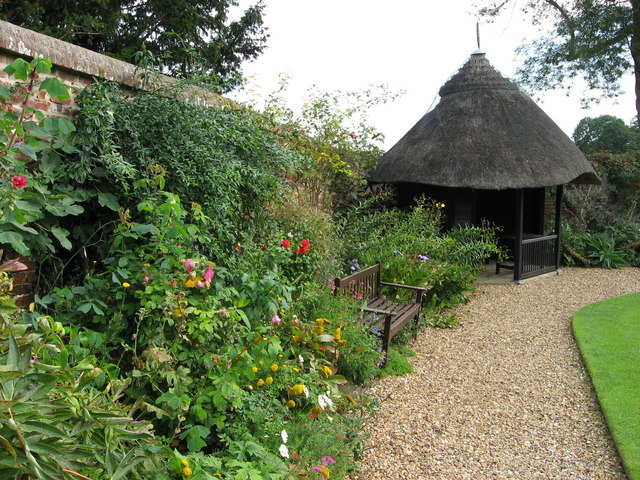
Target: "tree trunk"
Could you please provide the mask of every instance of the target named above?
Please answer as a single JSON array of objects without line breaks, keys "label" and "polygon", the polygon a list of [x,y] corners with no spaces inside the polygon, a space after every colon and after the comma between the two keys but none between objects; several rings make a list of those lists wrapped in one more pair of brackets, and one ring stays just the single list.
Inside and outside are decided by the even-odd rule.
[{"label": "tree trunk", "polygon": [[635,88],[636,119],[635,120],[636,126],[640,126],[640,6],[638,0],[632,0],[630,1],[633,11],[633,32],[631,37],[630,48],[634,66]]}]

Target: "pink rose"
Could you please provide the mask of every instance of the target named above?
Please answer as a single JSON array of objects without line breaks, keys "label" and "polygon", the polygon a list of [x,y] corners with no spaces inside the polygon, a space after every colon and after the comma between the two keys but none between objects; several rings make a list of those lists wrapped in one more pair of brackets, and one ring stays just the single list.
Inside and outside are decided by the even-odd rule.
[{"label": "pink rose", "polygon": [[203,276],[206,283],[209,284],[214,276],[214,270],[213,270],[211,265],[208,265],[208,266]]},{"label": "pink rose", "polygon": [[193,273],[194,272],[194,268],[197,264],[198,262],[192,259],[186,259],[184,263],[185,270],[189,273]]}]

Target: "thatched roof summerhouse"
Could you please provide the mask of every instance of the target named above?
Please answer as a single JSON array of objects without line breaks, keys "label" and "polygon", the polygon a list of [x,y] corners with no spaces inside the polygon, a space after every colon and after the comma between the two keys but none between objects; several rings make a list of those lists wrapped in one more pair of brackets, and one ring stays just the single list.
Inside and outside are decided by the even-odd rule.
[{"label": "thatched roof summerhouse", "polygon": [[[515,239],[513,247],[515,280],[528,276],[526,259],[516,257],[525,239],[545,237],[543,216],[545,187],[557,187],[557,197],[561,198],[563,185],[569,183],[601,184],[599,178],[582,153],[558,126],[516,85],[493,68],[482,51],[476,51],[457,73],[452,76],[439,91],[440,101],[385,154],[368,178],[371,183],[395,184],[402,198],[424,193],[448,203],[447,214],[450,224],[477,223],[484,217],[503,227],[504,235]],[[559,267],[560,202],[557,198],[553,263],[541,269],[547,271]]]}]

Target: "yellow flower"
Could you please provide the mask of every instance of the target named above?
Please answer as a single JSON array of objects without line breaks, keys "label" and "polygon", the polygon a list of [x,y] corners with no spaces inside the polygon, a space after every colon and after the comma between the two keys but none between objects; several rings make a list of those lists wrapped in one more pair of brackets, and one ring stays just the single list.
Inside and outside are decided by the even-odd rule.
[{"label": "yellow flower", "polygon": [[262,387],[263,386],[265,382],[264,380],[260,378],[260,379],[257,380],[256,384],[258,387]]},{"label": "yellow flower", "polygon": [[317,325],[323,326],[322,325],[329,320],[323,318],[317,318],[316,321]]},{"label": "yellow flower", "polygon": [[265,365],[264,364],[264,361],[260,360],[259,362],[258,360],[258,364],[261,366]]},{"label": "yellow flower", "polygon": [[127,282],[123,282],[122,285],[125,288],[129,288],[131,285]]},{"label": "yellow flower", "polygon": [[325,365],[321,367],[321,371],[325,377],[325,378],[329,378],[333,373],[333,370],[328,366]]},{"label": "yellow flower", "polygon": [[357,403],[354,398],[350,395],[347,394],[346,397],[347,400],[351,403],[355,405],[357,404]]},{"label": "yellow flower", "polygon": [[197,282],[193,279],[188,279],[190,280],[185,281],[185,286],[188,288],[193,288],[196,286]]},{"label": "yellow flower", "polygon": [[285,313],[285,309],[280,309],[280,313],[283,314]]},{"label": "yellow flower", "polygon": [[276,372],[279,368],[280,367],[276,364],[272,364],[270,368],[272,372]]},{"label": "yellow flower", "polygon": [[324,331],[324,327],[321,325],[323,324],[319,324],[314,327],[313,331],[318,335],[322,334]]},{"label": "yellow flower", "polygon": [[255,373],[259,372],[258,371],[258,368],[256,367],[252,367],[252,371]]},{"label": "yellow flower", "polygon": [[277,301],[281,301],[284,299],[282,297],[278,297],[277,300]]},{"label": "yellow flower", "polygon": [[190,465],[188,460],[183,458],[179,460],[183,468],[185,467],[189,467]]},{"label": "yellow flower", "polygon": [[334,339],[337,341],[341,340],[341,328],[339,327],[335,329],[334,334]]},{"label": "yellow flower", "polygon": [[182,469],[182,474],[184,477],[188,477],[192,475],[192,469],[188,467],[186,467]]},{"label": "yellow flower", "polygon": [[267,341],[268,339],[268,337],[263,337],[262,339],[263,341]]},{"label": "yellow flower", "polygon": [[270,376],[265,379],[265,383],[269,384],[270,386],[273,382],[273,377]]},{"label": "yellow flower", "polygon": [[311,408],[311,410],[312,416],[316,417],[320,415],[322,413],[323,409],[317,406],[315,406]]},{"label": "yellow flower", "polygon": [[244,355],[248,354],[248,352],[245,348],[242,352],[242,355]]},{"label": "yellow flower", "polygon": [[290,388],[289,388],[288,392],[290,396],[299,395],[301,395],[304,391],[304,385],[300,384],[297,384]]},{"label": "yellow flower", "polygon": [[288,408],[294,408],[296,406],[296,402],[292,400],[287,401],[287,404],[286,404]]},{"label": "yellow flower", "polygon": [[293,370],[294,372],[298,373],[301,371],[296,367],[294,367]]}]

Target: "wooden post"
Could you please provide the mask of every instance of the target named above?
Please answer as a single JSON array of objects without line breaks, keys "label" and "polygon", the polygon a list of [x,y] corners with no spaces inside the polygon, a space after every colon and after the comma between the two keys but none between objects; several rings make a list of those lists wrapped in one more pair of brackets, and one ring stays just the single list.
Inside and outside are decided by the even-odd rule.
[{"label": "wooden post", "polygon": [[516,214],[515,221],[514,256],[514,281],[519,282],[522,277],[522,251],[523,229],[524,203],[524,190],[519,188],[516,192]]},{"label": "wooden post", "polygon": [[555,245],[556,263],[556,270],[560,270],[561,260],[561,223],[562,211],[563,189],[563,185],[558,185],[556,188],[555,211],[555,233],[557,237]]}]

